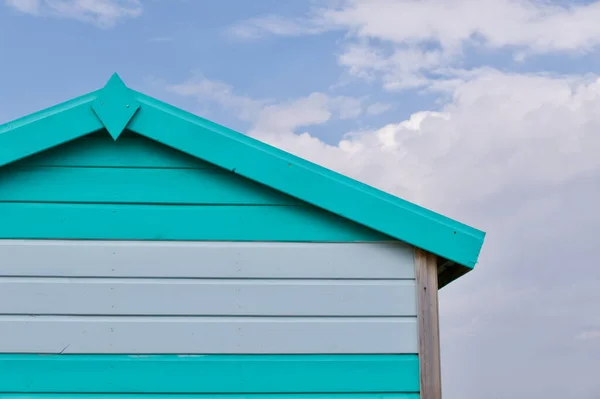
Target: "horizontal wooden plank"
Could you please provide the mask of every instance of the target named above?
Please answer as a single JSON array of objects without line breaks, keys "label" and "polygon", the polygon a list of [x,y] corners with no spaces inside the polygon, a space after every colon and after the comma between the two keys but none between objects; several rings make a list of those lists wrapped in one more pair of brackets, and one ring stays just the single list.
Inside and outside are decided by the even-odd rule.
[{"label": "horizontal wooden plank", "polygon": [[206,169],[217,169],[217,167],[201,160],[165,146],[133,133],[123,133],[117,141],[113,140],[105,130],[76,140],[66,144],[35,155],[19,161],[18,166],[50,166],[73,167],[103,167],[126,168],[183,168]]},{"label": "horizontal wooden plank", "polygon": [[69,241],[51,240],[0,240],[0,276],[112,277],[177,278],[268,278],[383,279],[415,279],[413,248],[401,242],[385,243],[304,243],[260,242],[101,241],[79,240]]},{"label": "horizontal wooden plank", "polygon": [[0,353],[70,353],[185,354],[297,354],[320,353],[337,354],[370,353],[390,354],[399,353],[417,353],[417,336],[416,317],[335,318],[319,317],[162,317],[54,316],[0,316]]},{"label": "horizontal wooden plank", "polygon": [[122,394],[118,393],[104,394],[97,394],[93,393],[87,394],[57,394],[35,393],[24,394],[22,393],[10,393],[6,394],[2,394],[2,398],[11,399],[342,399],[346,398],[355,399],[420,399],[419,393],[336,393],[320,394],[273,394],[269,393],[263,394]]},{"label": "horizontal wooden plank", "polygon": [[12,167],[4,168],[0,174],[0,201],[27,202],[101,203],[143,203],[166,204],[224,204],[263,205],[267,204],[282,205],[305,205],[293,198],[224,170],[196,169],[104,168],[38,167]]},{"label": "horizontal wooden plank", "polygon": [[273,280],[240,280],[156,279],[24,278],[0,278],[0,314],[27,315],[135,315],[234,316],[416,316],[415,289],[415,280]]},{"label": "horizontal wooden plank", "polygon": [[81,204],[32,203],[0,203],[0,213],[2,220],[0,227],[0,239],[70,239],[147,240],[202,240],[225,241],[320,241],[333,242],[388,241],[392,239],[384,235],[317,208],[300,206],[188,206]]},{"label": "horizontal wooden plank", "polygon": [[257,355],[169,356],[87,355],[5,355],[0,355],[0,392],[119,393],[167,393],[171,394],[188,393],[338,393],[419,392],[418,359],[416,355],[319,355],[263,356]]}]

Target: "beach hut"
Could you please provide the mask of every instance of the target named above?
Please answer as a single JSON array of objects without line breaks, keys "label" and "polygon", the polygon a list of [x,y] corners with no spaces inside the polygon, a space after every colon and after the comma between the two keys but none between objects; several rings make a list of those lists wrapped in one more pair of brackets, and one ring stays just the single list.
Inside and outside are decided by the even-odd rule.
[{"label": "beach hut", "polygon": [[62,398],[115,398],[135,394],[162,394],[161,398],[235,399],[412,398],[436,399],[441,397],[437,290],[474,268],[485,233],[336,173],[126,87],[117,74],[101,89],[0,126],[0,397],[45,398],[49,393]]}]

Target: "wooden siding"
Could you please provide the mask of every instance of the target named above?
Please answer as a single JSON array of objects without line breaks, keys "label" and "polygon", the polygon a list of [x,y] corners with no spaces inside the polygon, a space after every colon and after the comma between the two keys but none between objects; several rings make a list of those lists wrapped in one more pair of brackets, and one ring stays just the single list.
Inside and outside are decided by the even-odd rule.
[{"label": "wooden siding", "polygon": [[201,160],[187,155],[151,140],[138,135],[124,133],[116,142],[109,137],[107,132],[103,131],[83,137],[50,150],[42,152],[19,161],[18,166],[23,167],[95,167],[169,169],[211,169],[218,170],[219,168]]},{"label": "wooden siding", "polygon": [[413,355],[313,355],[274,356],[248,355],[171,356],[83,355],[0,355],[0,392],[123,393],[242,393],[246,394],[259,393],[380,393],[419,392],[418,359]]},{"label": "wooden siding", "polygon": [[0,169],[0,258],[11,260],[0,265],[0,375],[0,395],[43,398],[49,392],[72,399],[141,393],[180,394],[206,398],[215,393],[224,398],[301,398],[350,397],[358,399],[415,399],[420,397],[413,248],[357,224],[222,169],[128,132],[115,142],[103,131],[20,161]]},{"label": "wooden siding", "polygon": [[391,238],[242,177],[231,171],[217,168],[205,162],[132,133],[126,133],[115,142],[106,132],[98,132],[15,163],[0,169],[0,212],[3,222],[0,226],[0,239],[182,240],[356,242],[392,241]]},{"label": "wooden siding", "polygon": [[316,318],[298,317],[278,318],[256,317],[161,317],[53,316],[0,316],[0,353],[111,353],[134,354],[349,354],[374,354],[417,353],[417,335],[416,318]]},{"label": "wooden siding", "polygon": [[229,242],[123,242],[2,240],[0,244],[0,257],[8,260],[0,269],[0,353],[153,353],[303,354],[314,353],[417,354],[416,299],[413,248],[399,243],[251,243]]},{"label": "wooden siding", "polygon": [[188,205],[104,204],[81,204],[5,202],[0,204],[2,219],[0,226],[0,239],[22,238],[27,239],[79,239],[116,240],[215,240],[230,241],[345,242],[386,241],[386,237],[316,208],[300,206],[236,206],[206,205],[192,206]]},{"label": "wooden siding", "polygon": [[5,168],[0,178],[0,202],[41,202],[86,203],[143,204],[184,204],[207,205],[216,204],[239,205],[302,205],[300,201],[271,190],[266,190],[258,185],[227,171],[210,169],[167,169],[139,168],[69,167],[9,167]]},{"label": "wooden siding", "polygon": [[308,280],[282,280],[278,279],[260,280],[204,280],[113,278],[104,279],[90,278],[9,278],[0,278],[0,314],[6,315],[21,314],[50,315],[109,315],[208,316],[386,316],[416,316],[414,281]]},{"label": "wooden siding", "polygon": [[404,279],[415,280],[414,255],[411,247],[402,243],[367,243],[360,245],[352,243],[202,242],[152,241],[104,241],[0,240],[0,252],[3,260],[0,270],[0,277],[18,276],[89,277],[193,278],[276,279],[378,279],[383,280]]},{"label": "wooden siding", "polygon": [[24,393],[9,393],[1,395],[3,399],[420,399],[419,393],[338,393],[316,394],[280,394],[266,393],[244,394],[117,394],[113,393],[109,394],[99,394],[95,393],[87,394],[76,394],[71,393],[63,394],[56,394],[40,393],[36,394]]},{"label": "wooden siding", "polygon": [[218,393],[214,394],[180,394],[182,393],[172,394],[165,393],[157,394],[137,394],[133,393],[125,394],[111,393],[107,394],[89,393],[38,393],[34,394],[26,393],[7,393],[2,395],[2,399],[420,399],[419,393],[306,393],[283,393],[279,394],[275,393],[229,394]]}]

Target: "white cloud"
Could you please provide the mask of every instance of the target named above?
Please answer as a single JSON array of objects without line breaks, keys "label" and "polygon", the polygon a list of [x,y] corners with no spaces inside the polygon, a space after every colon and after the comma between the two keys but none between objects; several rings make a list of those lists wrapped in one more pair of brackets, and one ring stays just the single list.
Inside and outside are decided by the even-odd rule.
[{"label": "white cloud", "polygon": [[465,46],[487,49],[507,49],[514,52],[515,62],[521,62],[530,54],[562,51],[577,52],[590,51],[600,46],[600,2],[560,5],[546,1],[518,0],[457,0],[449,2],[445,0],[340,0],[327,7],[314,7],[305,19],[287,19],[271,15],[267,18],[257,18],[238,23],[236,27],[253,34],[244,36],[256,38],[267,34],[290,35],[315,34],[329,30],[345,31],[343,48],[338,58],[339,64],[347,68],[351,75],[366,79],[379,79],[387,90],[398,90],[432,85],[435,80],[452,80],[460,63]]},{"label": "white cloud", "polygon": [[[600,166],[600,160],[595,154],[600,153],[600,80],[590,77],[506,74],[489,68],[463,74],[448,89],[451,100],[439,110],[417,112],[406,120],[384,126],[378,129],[348,133],[337,145],[328,145],[307,133],[297,135],[299,128],[322,124],[334,118],[358,117],[362,112],[361,100],[315,92],[307,96],[280,102],[256,99],[236,94],[230,85],[199,76],[182,83],[168,86],[168,90],[184,96],[194,96],[201,102],[211,101],[233,110],[242,119],[252,123],[250,134],[290,151],[397,194],[405,194],[420,202],[425,202],[435,207],[456,205],[464,199],[465,187],[471,187],[469,201],[482,200],[498,193],[508,184],[525,185],[531,181],[541,184],[561,184],[582,174],[594,172]],[[366,109],[379,109],[386,110],[390,105],[375,103]],[[438,203],[440,190],[449,195]]]},{"label": "white cloud", "polygon": [[248,121],[253,120],[263,107],[272,102],[271,100],[257,100],[246,96],[235,94],[231,86],[223,82],[209,79],[197,72],[193,77],[181,83],[168,85],[166,89],[171,92],[185,96],[193,96],[201,103],[209,101],[215,102],[221,106],[233,110],[243,121]]},{"label": "white cloud", "polygon": [[299,127],[303,127],[321,124],[326,122],[333,118],[342,119],[351,119],[360,116],[363,111],[362,99],[345,96],[333,96],[320,92],[314,92],[306,96],[276,103],[273,99],[256,99],[235,93],[231,86],[223,82],[209,79],[198,73],[195,76],[179,84],[171,84],[166,87],[168,91],[185,96],[194,96],[200,103],[213,102],[234,111],[240,119],[253,123],[254,130],[275,133],[284,131],[293,132]]},{"label": "white cloud", "polygon": [[41,0],[5,0],[6,5],[12,7],[21,12],[35,15],[40,12]]},{"label": "white cloud", "polygon": [[368,106],[366,112],[369,116],[370,115],[374,116],[382,114],[392,109],[394,107],[390,104],[383,103],[379,102],[377,102]]},{"label": "white cloud", "polygon": [[580,340],[585,340],[600,339],[600,330],[587,330],[589,331],[584,331],[578,334],[575,338],[575,339]]},{"label": "white cloud", "polygon": [[358,117],[363,113],[363,108],[361,99],[345,96],[337,96],[329,98],[329,107],[334,110],[338,113],[340,119],[353,119]]},{"label": "white cloud", "polygon": [[134,18],[140,16],[142,12],[142,3],[138,0],[5,0],[6,5],[12,7],[21,12],[33,15],[50,16],[73,19],[92,24],[105,28],[113,27],[119,20],[127,18]]},{"label": "white cloud", "polygon": [[366,43],[353,43],[347,45],[339,57],[338,61],[340,65],[347,67],[350,74],[370,80],[378,77],[382,78],[384,88],[391,90],[410,88],[426,85],[430,80],[431,74],[446,75],[442,67],[449,63],[450,55],[438,50],[423,50],[417,47],[397,48],[391,51],[384,51],[380,48]]},{"label": "white cloud", "polygon": [[[300,137],[282,129],[278,135],[260,134],[260,129],[255,129],[259,137],[269,139],[279,146],[371,183],[376,181],[380,187],[393,192],[411,192],[411,197],[438,207],[437,194],[442,191],[447,195],[442,202],[447,205],[463,200],[465,187],[471,187],[469,201],[481,200],[496,194],[507,184],[524,185],[531,181],[541,184],[560,184],[579,175],[595,171],[600,165],[600,160],[596,155],[600,148],[600,87],[600,80],[513,75],[487,70],[471,80],[460,84],[453,92],[452,100],[439,112],[426,111],[414,114],[410,119],[375,130],[356,133],[347,137],[336,146],[328,146],[316,139],[305,135]],[[377,165],[376,171],[389,170],[394,172],[368,175],[361,168],[365,165]],[[358,157],[360,162],[349,160]]]},{"label": "white cloud", "polygon": [[317,26],[310,19],[297,19],[293,20],[274,15],[267,15],[260,17],[254,18],[235,24],[227,29],[227,33],[232,37],[246,40],[259,38],[266,35],[297,36],[322,33],[325,29]]},{"label": "white cloud", "polygon": [[450,2],[439,0],[406,1],[400,0],[350,0],[342,2],[341,6],[322,10],[318,23],[347,30],[354,36],[361,38],[375,38],[396,43],[414,43],[433,42],[438,43],[444,48],[454,48],[468,42],[480,43],[491,48],[510,47],[525,47],[534,51],[543,52],[561,50],[588,50],[600,44],[600,25],[596,23],[600,17],[600,3],[559,5],[544,1],[516,0],[457,0]]},{"label": "white cloud", "polygon": [[255,129],[264,132],[275,133],[283,131],[294,131],[297,127],[321,124],[329,120],[332,114],[329,108],[329,100],[328,96],[322,93],[312,93],[309,96],[280,104],[265,106],[259,113],[255,122]]}]

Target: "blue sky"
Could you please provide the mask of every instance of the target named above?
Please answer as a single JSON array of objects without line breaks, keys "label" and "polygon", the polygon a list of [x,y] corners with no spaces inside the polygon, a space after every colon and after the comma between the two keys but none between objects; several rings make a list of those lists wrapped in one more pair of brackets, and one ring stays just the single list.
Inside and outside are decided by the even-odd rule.
[{"label": "blue sky", "polygon": [[[3,63],[0,85],[4,90],[19,91],[24,98],[18,98],[1,111],[4,121],[99,87],[113,72],[118,72],[129,85],[191,110],[198,110],[194,101],[169,95],[155,82],[172,83],[183,81],[198,71],[210,78],[226,82],[234,86],[237,92],[254,97],[284,99],[302,96],[336,84],[339,73],[335,59],[336,43],[342,34],[332,33],[321,37],[295,38],[288,40],[269,39],[250,43],[227,36],[226,28],[238,21],[266,13],[276,12],[285,15],[307,12],[307,4],[298,1],[294,7],[277,1],[245,2],[231,0],[216,2],[177,1],[177,7],[166,1],[149,2],[140,17],[121,22],[109,29],[94,28],[77,20],[48,17],[33,17],[5,6],[0,15],[0,41],[4,59],[13,59],[19,62]],[[238,124],[232,118],[213,109],[222,123]],[[351,86],[334,90],[338,93],[357,93]],[[33,99],[27,94],[33,91],[37,94]]]},{"label": "blue sky", "polygon": [[600,1],[470,0],[325,0],[299,1],[35,0],[2,0],[0,4],[0,124],[103,86],[113,72],[118,72],[129,86],[486,231],[488,235],[476,270],[440,291],[444,390],[446,398],[597,399],[600,395],[597,373],[600,356],[600,268],[596,267],[600,187]]},{"label": "blue sky", "polygon": [[[20,11],[7,4],[0,12],[0,42],[4,59],[16,62],[3,62],[0,84],[4,91],[12,90],[12,101],[0,111],[1,120],[8,120],[98,87],[113,72],[118,72],[129,85],[195,112],[208,112],[207,116],[241,130],[248,129],[249,125],[238,120],[229,110],[198,103],[192,99],[175,96],[164,90],[165,84],[183,82],[195,74],[231,85],[237,94],[259,99],[287,100],[302,97],[314,92],[362,98],[371,103],[379,102],[388,104],[393,112],[350,120],[329,120],[326,126],[314,125],[311,133],[332,144],[348,131],[372,128],[406,118],[419,110],[440,108],[440,93],[429,93],[421,87],[389,92],[376,83],[350,77],[338,61],[347,31],[339,29],[313,35],[289,37],[267,36],[257,40],[242,40],[227,32],[231,27],[245,20],[270,15],[293,19],[307,14],[322,3],[311,1],[286,2],[274,1],[243,2],[236,0],[213,2],[156,0],[140,3],[141,14],[135,18],[113,18],[114,26],[98,27],[97,23],[43,12],[38,16]],[[492,65],[500,70],[527,73],[542,70],[559,73],[586,73],[600,69],[600,57],[597,53],[545,54],[529,56],[524,62],[514,62],[514,48],[491,49],[477,44],[466,44],[462,50],[464,54],[456,63],[466,69]],[[380,47],[390,50],[394,45],[381,40]],[[434,41],[428,44],[431,49],[440,48]]]},{"label": "blue sky", "polygon": [[[371,81],[352,78],[338,61],[347,31],[335,29],[316,35],[264,36],[257,40],[242,39],[231,34],[230,29],[241,22],[267,16],[292,19],[308,15],[315,8],[328,3],[311,1],[284,2],[267,0],[254,2],[231,0],[215,2],[154,0],[142,3],[125,1],[115,4],[140,10],[140,15],[133,18],[124,16],[111,19],[109,26],[98,26],[98,16],[90,12],[84,17],[67,17],[45,10],[32,14],[11,6],[10,0],[0,12],[0,42],[4,59],[18,62],[3,62],[0,84],[4,91],[11,90],[12,101],[0,110],[0,118],[5,121],[53,104],[98,87],[113,72],[118,72],[130,86],[243,131],[250,128],[250,123],[239,120],[229,109],[171,94],[164,87],[200,74],[208,79],[223,82],[235,88],[236,94],[258,99],[267,99],[280,102],[309,95],[313,92],[364,99],[365,104],[382,103],[390,109],[378,115],[364,115],[360,118],[345,119],[331,118],[325,124],[312,125],[311,133],[328,143],[336,143],[346,132],[373,128],[407,118],[413,113],[425,109],[439,109],[444,103],[444,96],[421,87],[390,91]],[[568,54],[548,52],[528,56],[524,61],[516,62],[515,55],[520,49],[516,46],[489,48],[479,42],[486,40],[475,38],[473,42],[462,45],[462,55],[455,65],[465,70],[490,66],[506,72],[529,73],[540,71],[563,74],[594,72],[600,68],[600,55],[595,52],[572,51]],[[382,50],[390,51],[395,44],[371,37]],[[423,43],[422,48],[440,49],[438,42]]]}]

